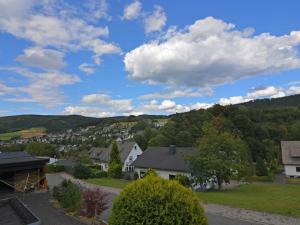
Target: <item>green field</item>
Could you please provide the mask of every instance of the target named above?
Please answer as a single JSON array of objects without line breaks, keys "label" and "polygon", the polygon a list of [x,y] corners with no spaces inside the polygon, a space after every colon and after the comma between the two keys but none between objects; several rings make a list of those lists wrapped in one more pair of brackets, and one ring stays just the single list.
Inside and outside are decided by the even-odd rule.
[{"label": "green field", "polygon": [[219,204],[227,205],[232,207],[249,209],[266,212],[285,215],[289,216],[300,217],[300,185],[293,185],[261,184],[250,184],[248,185],[244,185],[232,190],[225,191],[219,192],[213,192],[197,193],[199,197],[203,202]]},{"label": "green field", "polygon": [[41,127],[34,127],[36,128],[32,128],[24,130],[14,132],[4,133],[0,134],[0,140],[10,140],[12,138],[16,137],[29,138],[38,136],[42,136],[42,135],[46,134],[46,129]]},{"label": "green field", "polygon": [[121,179],[105,178],[94,178],[92,179],[85,180],[89,183],[98,185],[102,186],[106,186],[111,187],[118,188],[122,189],[123,188],[128,184],[131,182],[126,180]]}]

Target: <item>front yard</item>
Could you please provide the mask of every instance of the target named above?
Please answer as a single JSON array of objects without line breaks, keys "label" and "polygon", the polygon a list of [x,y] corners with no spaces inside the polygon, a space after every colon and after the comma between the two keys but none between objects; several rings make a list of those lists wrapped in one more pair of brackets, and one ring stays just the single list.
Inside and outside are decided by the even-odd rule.
[{"label": "front yard", "polygon": [[102,186],[106,186],[110,187],[123,189],[126,185],[130,183],[130,181],[122,179],[104,178],[94,178],[90,179],[87,179],[86,182],[93,184],[94,184]]},{"label": "front yard", "polygon": [[232,190],[225,191],[219,192],[213,192],[197,193],[199,197],[203,202],[221,204],[239,208],[251,209],[252,210],[261,211],[278,214],[281,214],[289,216],[300,217],[300,186],[291,184],[283,185],[259,183],[255,184],[244,185]]}]

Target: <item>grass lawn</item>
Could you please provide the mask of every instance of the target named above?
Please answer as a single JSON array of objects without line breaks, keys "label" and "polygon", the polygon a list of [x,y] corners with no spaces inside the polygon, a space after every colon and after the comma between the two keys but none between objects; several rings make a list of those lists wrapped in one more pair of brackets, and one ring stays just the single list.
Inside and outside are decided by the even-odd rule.
[{"label": "grass lawn", "polygon": [[121,179],[105,178],[95,178],[86,180],[88,183],[96,184],[96,185],[112,187],[117,188],[123,189],[126,185],[130,183],[130,181]]},{"label": "grass lawn", "polygon": [[42,135],[46,134],[46,129],[41,127],[35,127],[37,128],[32,128],[24,130],[14,132],[2,133],[0,135],[0,140],[9,140],[15,137],[29,138],[38,136],[42,136]]},{"label": "grass lawn", "polygon": [[258,211],[271,212],[269,213],[281,214],[289,216],[300,217],[300,186],[298,185],[286,184],[288,185],[266,184],[251,184],[247,185],[244,185],[235,189],[221,192],[213,192],[197,193],[200,199],[204,202],[228,205],[233,207],[250,209]]}]

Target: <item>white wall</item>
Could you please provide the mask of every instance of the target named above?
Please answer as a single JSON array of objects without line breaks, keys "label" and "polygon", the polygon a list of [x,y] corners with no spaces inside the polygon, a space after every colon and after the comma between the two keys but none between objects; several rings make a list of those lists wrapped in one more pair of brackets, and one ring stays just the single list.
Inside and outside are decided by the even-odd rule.
[{"label": "white wall", "polygon": [[131,165],[137,158],[137,157],[143,153],[142,149],[140,148],[138,144],[135,143],[129,154],[126,159],[123,165],[122,171],[125,172],[126,170],[126,165]]},{"label": "white wall", "polygon": [[[160,170],[154,169],[158,175],[165,179],[169,179],[169,175],[173,175],[176,176],[178,174],[184,175],[188,177],[191,177],[191,173],[182,172],[172,171]],[[139,174],[139,178],[141,178],[140,173],[141,172],[147,173],[147,169],[137,168],[135,168],[135,172]]]},{"label": "white wall", "polygon": [[286,176],[295,176],[300,177],[300,172],[296,172],[296,167],[300,167],[300,165],[296,166],[298,165],[285,165],[284,168],[285,168],[285,172]]}]

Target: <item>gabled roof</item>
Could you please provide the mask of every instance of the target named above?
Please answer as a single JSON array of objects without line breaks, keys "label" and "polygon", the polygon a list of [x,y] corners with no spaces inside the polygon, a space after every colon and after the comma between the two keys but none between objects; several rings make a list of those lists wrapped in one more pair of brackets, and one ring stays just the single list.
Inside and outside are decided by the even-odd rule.
[{"label": "gabled roof", "polygon": [[41,167],[46,164],[50,160],[47,158],[40,158],[32,156],[25,152],[20,152],[4,152],[0,153],[0,172],[8,170],[19,170],[31,168],[37,168]]},{"label": "gabled roof", "polygon": [[186,157],[194,154],[195,150],[194,148],[188,147],[176,147],[175,153],[174,154],[170,154],[170,147],[148,147],[146,151],[135,160],[133,164],[136,168],[144,168],[148,169],[149,168],[163,170],[173,171],[186,172],[190,172],[189,165],[186,159]]},{"label": "gabled roof", "polygon": [[283,164],[288,165],[300,165],[300,141],[283,141],[281,142],[282,154],[282,158]]},{"label": "gabled roof", "polygon": [[[112,148],[112,144],[107,148],[97,148],[95,147],[91,148],[90,153],[91,158],[103,162],[108,162],[109,160],[109,156]],[[136,143],[134,142],[117,142],[120,153],[121,159],[122,162],[124,163],[130,152],[133,148]]]}]

